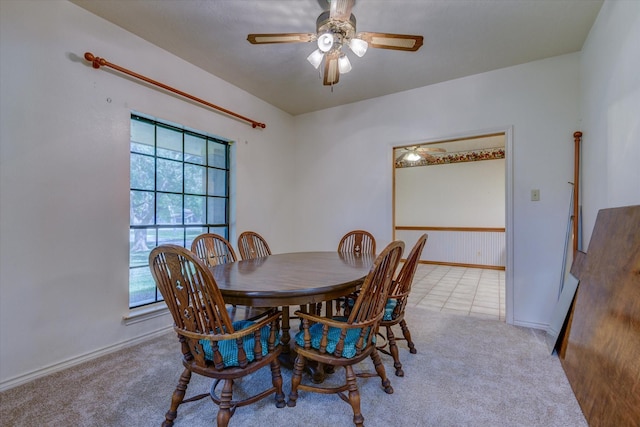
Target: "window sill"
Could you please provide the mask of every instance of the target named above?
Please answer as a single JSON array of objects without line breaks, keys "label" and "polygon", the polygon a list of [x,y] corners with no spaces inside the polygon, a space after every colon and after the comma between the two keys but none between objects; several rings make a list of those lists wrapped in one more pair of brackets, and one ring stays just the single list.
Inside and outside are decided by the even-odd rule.
[{"label": "window sill", "polygon": [[161,302],[147,306],[131,309],[127,315],[123,316],[123,320],[125,325],[129,325],[144,321],[169,314],[168,308],[164,302]]}]

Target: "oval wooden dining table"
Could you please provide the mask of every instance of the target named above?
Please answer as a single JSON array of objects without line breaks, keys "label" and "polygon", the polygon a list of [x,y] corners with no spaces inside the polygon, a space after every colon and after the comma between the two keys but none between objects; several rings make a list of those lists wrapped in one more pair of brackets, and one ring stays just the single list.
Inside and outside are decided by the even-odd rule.
[{"label": "oval wooden dining table", "polygon": [[367,254],[359,255],[333,252],[303,252],[278,254],[209,267],[226,303],[254,307],[282,307],[282,336],[283,352],[285,356],[290,352],[290,341],[289,306],[304,306],[327,302],[327,315],[331,314],[331,301],[358,290],[375,259],[374,255]]},{"label": "oval wooden dining table", "polygon": [[346,295],[358,289],[374,261],[374,255],[361,255],[333,252],[300,252],[273,255],[214,266],[210,268],[226,303],[256,307],[271,307],[303,305],[327,301]]}]

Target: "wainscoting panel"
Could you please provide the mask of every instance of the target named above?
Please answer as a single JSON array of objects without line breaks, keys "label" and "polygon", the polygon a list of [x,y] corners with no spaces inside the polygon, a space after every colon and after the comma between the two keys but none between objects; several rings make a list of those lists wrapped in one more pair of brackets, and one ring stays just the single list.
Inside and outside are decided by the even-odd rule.
[{"label": "wainscoting panel", "polygon": [[506,267],[506,252],[505,233],[504,229],[498,228],[428,227],[410,227],[396,226],[395,238],[404,241],[407,247],[411,247],[422,233],[428,233],[428,240],[421,257],[421,261],[446,264],[457,264],[487,267]]}]

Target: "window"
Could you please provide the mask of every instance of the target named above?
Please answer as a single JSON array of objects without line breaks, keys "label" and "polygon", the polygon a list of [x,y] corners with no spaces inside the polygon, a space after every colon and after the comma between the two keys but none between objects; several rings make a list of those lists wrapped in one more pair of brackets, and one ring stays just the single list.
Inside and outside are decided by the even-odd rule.
[{"label": "window", "polygon": [[129,307],[133,308],[163,300],[148,269],[148,257],[151,250],[161,244],[171,243],[189,248],[194,238],[203,232],[212,232],[228,238],[229,232],[229,142],[207,135],[132,114],[131,119],[130,164],[130,208]]}]

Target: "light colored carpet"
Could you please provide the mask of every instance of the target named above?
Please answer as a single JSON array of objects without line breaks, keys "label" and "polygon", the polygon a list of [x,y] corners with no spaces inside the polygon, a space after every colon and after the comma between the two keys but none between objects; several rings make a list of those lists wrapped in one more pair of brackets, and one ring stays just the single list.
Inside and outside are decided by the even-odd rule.
[{"label": "light colored carpet", "polygon": [[[379,378],[359,378],[362,410],[366,426],[495,426],[524,427],[547,426],[580,427],[587,424],[557,357],[549,354],[542,331],[512,326],[499,322],[411,308],[406,317],[419,353],[410,355],[404,341],[399,343],[405,378],[395,377],[391,356],[380,354],[395,391],[389,396],[381,389]],[[160,426],[182,369],[178,343],[174,333],[170,332],[163,336],[12,389],[0,394],[0,426]],[[335,395],[322,395],[301,391],[296,407],[275,408],[272,397],[239,409],[231,419],[230,426],[291,426],[320,427],[353,425],[351,407]],[[175,426],[214,426],[217,407],[208,399],[180,406]],[[253,383],[270,380],[269,370],[265,369],[237,383],[237,393]],[[210,381],[194,375],[186,395],[208,391]],[[283,369],[284,391],[288,397],[290,387],[290,371]],[[370,359],[359,365],[358,371],[373,371]],[[339,368],[329,381],[343,380],[344,371]]]}]

